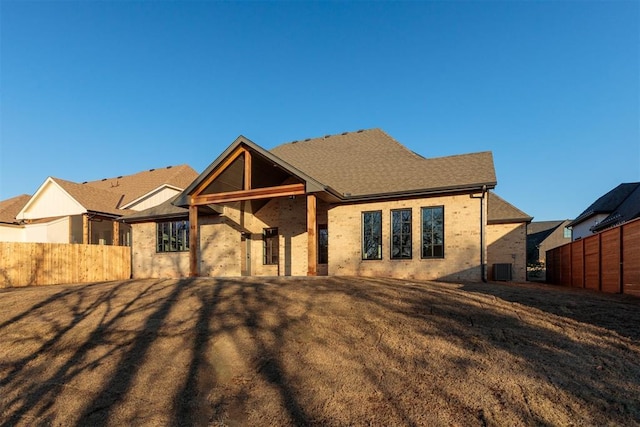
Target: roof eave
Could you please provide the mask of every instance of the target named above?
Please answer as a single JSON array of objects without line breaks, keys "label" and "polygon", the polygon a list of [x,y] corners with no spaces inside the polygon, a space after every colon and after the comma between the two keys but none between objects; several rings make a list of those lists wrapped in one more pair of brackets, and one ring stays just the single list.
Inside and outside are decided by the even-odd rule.
[{"label": "roof eave", "polygon": [[340,198],[346,202],[355,202],[404,197],[410,197],[429,196],[450,193],[474,193],[495,188],[498,182],[485,182],[487,183],[468,184],[456,186],[451,186],[429,189],[411,190],[363,195],[351,196],[344,195]]},{"label": "roof eave", "polygon": [[206,170],[199,175],[172,203],[176,206],[185,207],[189,206],[190,202],[189,198],[191,193],[195,190],[202,180],[211,174],[224,160],[228,156],[240,145],[243,144],[255,151],[286,171],[300,178],[305,181],[305,190],[307,193],[326,192],[339,197],[339,193],[330,187],[323,184],[278,157],[245,137],[241,135],[219,156],[209,166]]}]

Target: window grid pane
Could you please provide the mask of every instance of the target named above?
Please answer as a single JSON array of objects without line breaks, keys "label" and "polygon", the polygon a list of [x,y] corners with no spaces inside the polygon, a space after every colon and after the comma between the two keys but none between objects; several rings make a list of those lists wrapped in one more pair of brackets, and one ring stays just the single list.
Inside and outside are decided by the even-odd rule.
[{"label": "window grid pane", "polygon": [[392,210],[392,236],[391,259],[411,259],[412,255],[411,234],[411,209],[403,209],[401,210]]},{"label": "window grid pane", "polygon": [[326,224],[318,225],[318,264],[328,264],[328,229]]},{"label": "window grid pane", "polygon": [[157,223],[156,248],[157,252],[174,252],[189,251],[189,221],[172,221],[168,222]]},{"label": "window grid pane", "polygon": [[263,265],[278,265],[278,254],[279,250],[278,243],[278,228],[269,228],[267,229],[263,229]]},{"label": "window grid pane", "polygon": [[422,258],[444,258],[444,207],[439,206],[435,207],[422,208]]},{"label": "window grid pane", "polygon": [[378,260],[382,259],[382,211],[373,211],[371,212],[362,212],[362,260]]}]

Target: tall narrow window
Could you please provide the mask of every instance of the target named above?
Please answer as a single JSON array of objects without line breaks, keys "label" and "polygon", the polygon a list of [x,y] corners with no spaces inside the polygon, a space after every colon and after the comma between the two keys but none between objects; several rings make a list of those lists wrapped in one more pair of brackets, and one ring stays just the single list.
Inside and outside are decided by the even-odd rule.
[{"label": "tall narrow window", "polygon": [[379,211],[362,212],[362,260],[378,260],[382,259],[382,212]]},{"label": "tall narrow window", "polygon": [[399,210],[391,210],[391,259],[412,259],[411,219],[412,215],[411,209],[403,209]]},{"label": "tall narrow window", "polygon": [[428,207],[422,208],[422,258],[444,258],[444,206],[438,206],[436,207]]},{"label": "tall narrow window", "polygon": [[263,265],[278,265],[278,255],[279,251],[278,240],[278,228],[267,228],[263,230]]},{"label": "tall narrow window", "polygon": [[157,223],[157,252],[176,252],[189,250],[189,221],[171,221]]},{"label": "tall narrow window", "polygon": [[326,224],[319,224],[318,227],[318,264],[328,264],[328,229]]}]

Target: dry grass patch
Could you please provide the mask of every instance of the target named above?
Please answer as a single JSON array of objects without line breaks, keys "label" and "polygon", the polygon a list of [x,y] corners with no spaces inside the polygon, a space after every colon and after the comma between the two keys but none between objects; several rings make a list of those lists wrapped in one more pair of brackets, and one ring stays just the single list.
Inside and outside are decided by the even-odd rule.
[{"label": "dry grass patch", "polygon": [[403,281],[354,278],[255,278],[249,279],[140,280],[91,285],[10,289],[0,291],[0,423],[11,425],[232,425],[640,425],[640,299],[619,295],[609,295],[537,285],[415,283]]}]

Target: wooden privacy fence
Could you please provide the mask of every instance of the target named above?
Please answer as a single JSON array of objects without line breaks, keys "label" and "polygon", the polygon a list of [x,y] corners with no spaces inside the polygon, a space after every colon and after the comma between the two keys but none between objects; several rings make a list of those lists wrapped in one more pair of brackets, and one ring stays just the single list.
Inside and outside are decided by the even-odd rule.
[{"label": "wooden privacy fence", "polygon": [[619,226],[547,251],[546,278],[548,283],[559,285],[586,288],[611,293],[622,293],[640,296],[640,218]]},{"label": "wooden privacy fence", "polygon": [[91,245],[74,244],[0,242],[0,287],[12,287],[32,285],[42,285],[92,282],[129,279],[131,274],[131,247],[121,246]]}]

